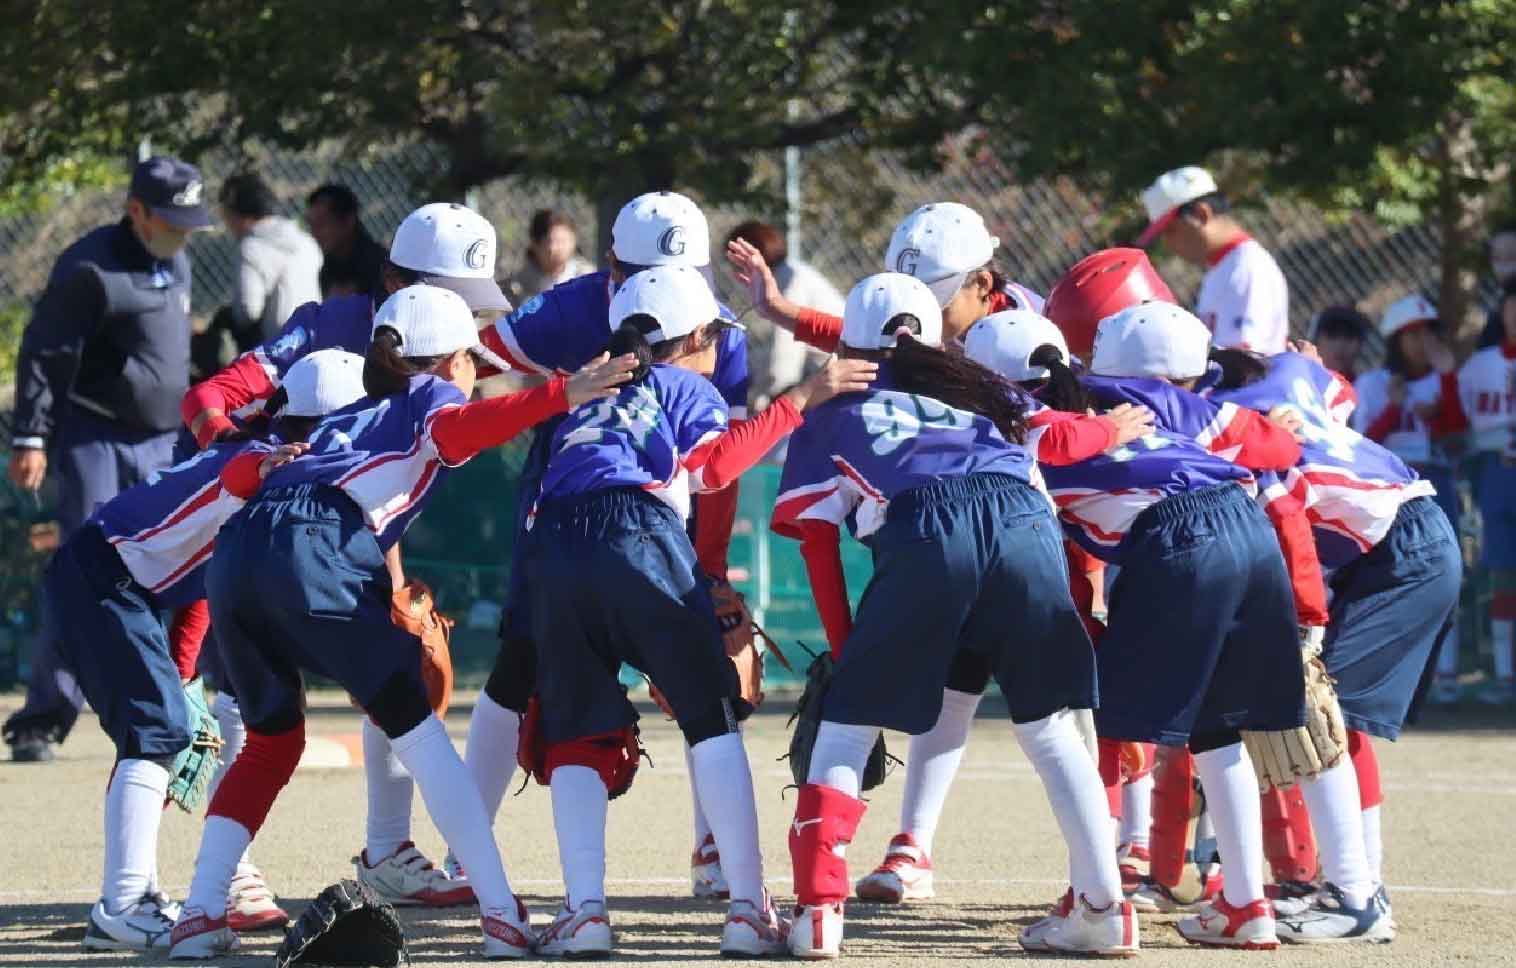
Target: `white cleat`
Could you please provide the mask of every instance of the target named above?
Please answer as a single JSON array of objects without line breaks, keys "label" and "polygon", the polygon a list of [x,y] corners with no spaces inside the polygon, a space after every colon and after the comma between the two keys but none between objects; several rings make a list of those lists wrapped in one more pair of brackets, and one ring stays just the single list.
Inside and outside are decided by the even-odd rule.
[{"label": "white cleat", "polygon": [[1050,951],[1045,939],[1052,928],[1073,911],[1073,893],[1070,887],[1062,896],[1051,914],[1033,923],[1022,930],[1018,938],[1019,945],[1026,951]]},{"label": "white cleat", "polygon": [[933,873],[931,861],[909,833],[899,833],[892,839],[883,862],[872,872],[858,881],[855,886],[856,897],[861,900],[882,903],[898,903],[909,900],[924,900],[934,897]]},{"label": "white cleat", "polygon": [[1137,916],[1130,902],[1120,900],[1101,908],[1094,908],[1082,895],[1077,903],[1069,903],[1067,913],[1058,914],[1030,926],[1025,933],[1035,933],[1030,945],[1023,934],[1022,947],[1032,950],[1103,957],[1127,957],[1137,955],[1139,948]]},{"label": "white cleat", "polygon": [[691,875],[692,895],[697,898],[729,898],[729,887],[721,869],[719,853],[716,848],[713,834],[708,834],[701,844],[693,851],[691,859]]},{"label": "white cleat", "polygon": [[730,903],[723,929],[720,951],[723,957],[746,958],[759,958],[785,954],[789,951],[789,921],[779,913],[765,890],[764,908],[743,900],[735,900]]},{"label": "white cleat", "polygon": [[1390,943],[1397,933],[1390,913],[1377,892],[1362,909],[1350,906],[1340,889],[1327,882],[1316,895],[1309,906],[1296,915],[1278,917],[1276,929],[1280,939],[1285,942],[1306,944],[1321,943]]},{"label": "white cleat", "polygon": [[493,910],[481,917],[481,928],[483,935],[483,955],[489,960],[512,959],[523,959],[532,955],[536,942],[531,928],[529,915],[524,905],[518,898],[514,915],[506,911]]},{"label": "white cleat", "polygon": [[1239,909],[1230,905],[1223,896],[1218,896],[1203,907],[1199,912],[1180,921],[1176,929],[1190,943],[1212,947],[1225,947],[1264,950],[1277,948],[1279,943],[1272,906],[1268,899],[1259,899]]},{"label": "white cleat", "polygon": [[844,921],[843,904],[837,903],[796,907],[790,924],[788,940],[789,951],[795,957],[805,960],[837,959],[840,955]]},{"label": "white cleat", "polygon": [[570,909],[566,902],[549,927],[539,936],[535,948],[537,954],[547,957],[561,957],[571,959],[600,959],[608,957],[612,948],[613,938],[607,908],[602,900],[582,902],[578,909]]},{"label": "white cleat", "polygon": [[365,850],[353,859],[357,879],[372,890],[382,900],[395,906],[449,907],[476,903],[473,888],[466,881],[460,884],[435,866],[410,842],[405,842],[395,853],[371,866]]},{"label": "white cleat", "polygon": [[115,916],[107,912],[103,899],[96,902],[91,910],[83,944],[85,950],[100,951],[149,951],[168,948],[175,921],[167,914],[157,898],[146,895],[137,902]]},{"label": "white cleat", "polygon": [[229,927],[238,934],[267,930],[283,927],[289,920],[288,914],[279,906],[261,871],[251,862],[240,862],[231,882],[226,913]]},{"label": "white cleat", "polygon": [[229,927],[224,913],[220,918],[211,919],[201,908],[186,908],[173,926],[169,959],[203,961],[225,955],[236,949],[241,942]]}]

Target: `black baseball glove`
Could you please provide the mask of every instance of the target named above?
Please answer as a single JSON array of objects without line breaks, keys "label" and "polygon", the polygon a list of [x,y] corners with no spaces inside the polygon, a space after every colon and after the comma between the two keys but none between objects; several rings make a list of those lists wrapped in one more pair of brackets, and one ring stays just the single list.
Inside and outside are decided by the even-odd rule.
[{"label": "black baseball glove", "polygon": [[[825,694],[833,674],[834,664],[830,651],[824,649],[819,653],[811,653],[801,642],[800,647],[813,657],[807,670],[806,685],[789,722],[793,729],[787,754],[795,784],[801,786],[807,784],[812,754],[822,717],[822,707]],[[901,762],[887,753],[882,730],[871,751],[861,782],[862,790],[869,791],[883,783],[892,764]]]},{"label": "black baseball glove", "polygon": [[410,964],[402,926],[392,907],[378,899],[370,889],[354,880],[345,879],[324,889],[289,929],[275,956],[275,968],[287,968],[294,965],[356,966],[383,968]]}]

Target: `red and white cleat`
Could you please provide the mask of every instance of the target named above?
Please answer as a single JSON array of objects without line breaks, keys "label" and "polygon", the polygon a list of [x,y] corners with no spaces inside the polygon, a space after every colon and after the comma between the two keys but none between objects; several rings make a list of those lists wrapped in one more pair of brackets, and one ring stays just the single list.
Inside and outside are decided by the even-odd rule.
[{"label": "red and white cleat", "polygon": [[201,908],[188,908],[183,910],[179,919],[173,926],[170,938],[169,958],[175,960],[187,960],[202,961],[226,955],[238,947],[239,941],[236,935],[229,927],[225,916],[215,919],[210,918]]},{"label": "red and white cleat", "polygon": [[1136,913],[1129,901],[1118,901],[1097,909],[1081,896],[1076,904],[1070,900],[1060,906],[1060,912],[1029,927],[1021,937],[1023,949],[1101,957],[1127,957],[1137,955],[1139,948],[1139,937]]},{"label": "red and white cleat", "polygon": [[795,907],[789,930],[789,950],[792,956],[805,960],[822,960],[839,958],[844,922],[843,904],[837,903]]},{"label": "red and white cleat", "polygon": [[530,956],[536,943],[530,924],[529,913],[518,897],[514,915],[507,911],[493,910],[481,916],[481,927],[483,935],[483,954],[488,959],[521,959]]},{"label": "red and white cleat", "polygon": [[1023,949],[1029,951],[1049,951],[1045,938],[1054,926],[1072,913],[1074,906],[1074,898],[1072,888],[1068,888],[1056,905],[1052,913],[1023,929],[1019,936],[1018,941]]},{"label": "red and white cleat", "polygon": [[691,858],[691,877],[692,895],[697,898],[729,898],[729,888],[721,868],[720,861],[713,834],[707,834],[703,841],[693,852]]},{"label": "red and white cleat", "polygon": [[922,900],[934,897],[933,874],[931,860],[908,833],[899,833],[892,839],[883,862],[872,872],[858,881],[855,886],[856,897],[861,900],[882,903],[898,903],[909,900]]},{"label": "red and white cleat", "polygon": [[1118,860],[1123,892],[1129,900],[1150,874],[1150,853],[1146,845],[1121,844],[1118,848]]},{"label": "red and white cleat", "polygon": [[777,911],[766,890],[762,909],[750,901],[737,900],[731,901],[723,930],[720,951],[723,957],[748,958],[759,958],[787,954],[790,921]]},{"label": "red and white cleat", "polygon": [[1234,907],[1227,902],[1224,896],[1218,896],[1196,913],[1181,920],[1177,926],[1179,933],[1189,942],[1202,946],[1239,948],[1264,950],[1277,948],[1279,944],[1272,904],[1266,898],[1254,901],[1241,908]]},{"label": "red and white cleat", "polygon": [[289,920],[288,914],[279,906],[261,871],[250,862],[240,862],[231,882],[226,911],[227,922],[233,932],[240,934],[283,927]]},{"label": "red and white cleat", "polygon": [[382,900],[394,906],[448,907],[476,903],[473,887],[465,881],[461,883],[434,866],[411,842],[405,842],[394,854],[372,865],[365,850],[353,859],[357,878]]},{"label": "red and white cleat", "polygon": [[536,943],[536,953],[546,957],[562,957],[570,959],[601,959],[610,956],[613,938],[607,910],[603,900],[583,901],[577,909],[570,909],[566,902],[549,927],[543,931]]}]

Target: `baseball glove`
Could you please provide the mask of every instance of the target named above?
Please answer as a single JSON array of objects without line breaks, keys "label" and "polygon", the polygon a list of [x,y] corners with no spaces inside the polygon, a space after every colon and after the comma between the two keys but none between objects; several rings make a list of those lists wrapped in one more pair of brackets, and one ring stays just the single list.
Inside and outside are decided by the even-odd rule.
[{"label": "baseball glove", "polygon": [[439,717],[445,716],[450,702],[453,685],[453,671],[450,658],[449,639],[454,622],[436,610],[434,596],[426,583],[412,579],[392,595],[391,616],[394,623],[418,638],[421,643],[423,680],[427,688],[429,701]]},{"label": "baseball glove", "polygon": [[[619,797],[631,787],[645,752],[640,743],[640,731],[634,723],[617,733],[585,738],[571,742],[594,747],[593,755],[583,758],[599,763],[612,762],[602,773],[610,800]],[[551,772],[550,749],[541,732],[541,703],[535,694],[529,701],[527,711],[523,716],[518,740],[517,761],[524,773],[522,790],[530,777],[540,785],[549,785]]]},{"label": "baseball glove", "polygon": [[373,966],[380,968],[410,964],[402,926],[393,908],[380,900],[369,888],[350,878],[327,887],[314,899],[287,933],[275,956],[275,968],[287,968],[292,965]]},{"label": "baseball glove", "polygon": [[176,756],[167,793],[168,798],[187,812],[194,812],[206,799],[210,782],[220,762],[219,754],[223,744],[218,722],[208,709],[202,678],[195,677],[183,686],[189,710],[189,720],[193,735],[190,745]]},{"label": "baseball glove", "polygon": [[1347,732],[1332,680],[1320,658],[1321,628],[1302,629],[1302,654],[1306,703],[1306,725],[1295,729],[1278,731],[1242,731],[1242,737],[1259,777],[1260,793],[1266,793],[1271,788],[1286,790],[1302,777],[1313,777],[1337,764],[1348,749]]},{"label": "baseball glove", "polygon": [[[834,665],[830,652],[811,653],[802,642],[800,647],[814,658],[808,668],[805,687],[789,722],[793,729],[787,754],[795,784],[803,787],[808,781],[811,758],[822,718],[822,706],[826,690],[832,677]],[[882,730],[870,753],[861,782],[862,791],[869,791],[883,783],[891,767],[901,761],[887,753]]]},{"label": "baseball glove", "polygon": [[[733,663],[739,679],[739,697],[755,711],[765,698],[762,688],[765,655],[771,655],[788,671],[794,672],[791,665],[777,645],[755,621],[746,605],[745,597],[725,580],[712,580],[710,589],[726,655]],[[673,709],[656,685],[649,679],[649,697],[670,720],[676,718]]]}]

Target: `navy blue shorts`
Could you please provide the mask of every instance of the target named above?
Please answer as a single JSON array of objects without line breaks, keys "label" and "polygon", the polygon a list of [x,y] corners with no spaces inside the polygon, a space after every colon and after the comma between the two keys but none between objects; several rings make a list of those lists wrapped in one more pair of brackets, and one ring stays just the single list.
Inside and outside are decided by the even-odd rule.
[{"label": "navy blue shorts", "polygon": [[118,758],[172,758],[188,746],[192,738],[188,706],[154,597],[133,579],[117,553],[97,526],[87,524],[59,548],[45,573],[43,599],[61,654],[117,750]]},{"label": "navy blue shorts", "polygon": [[1462,577],[1461,552],[1450,523],[1438,503],[1428,496],[1403,503],[1389,532],[1374,548],[1332,576],[1330,584],[1333,593],[1322,661],[1333,678],[1347,726],[1387,739],[1396,739],[1407,716],[1423,671],[1454,630]]},{"label": "navy blue shorts", "polygon": [[1304,723],[1304,688],[1293,594],[1275,533],[1264,513],[1240,486],[1226,484],[1167,498],[1141,512],[1123,542],[1121,569],[1111,591],[1107,628],[1097,651],[1103,703],[1095,718],[1098,734],[1113,739],[1184,745],[1192,734],[1206,735],[1237,729],[1276,730],[1297,727]]},{"label": "navy blue shorts", "polygon": [[1071,598],[1060,530],[1042,493],[1008,475],[980,474],[946,480],[905,491],[891,499],[884,524],[870,538],[875,570],[863,596],[823,706],[823,718],[833,722],[884,727],[919,735],[931,728],[939,716],[943,693],[963,652],[983,656],[1003,691],[1014,722],[1032,722],[1065,707],[1088,708],[1096,704],[1095,663],[1090,642]]},{"label": "navy blue shorts", "polygon": [[637,715],[617,677],[623,661],[646,674],[665,696],[687,738],[720,735],[749,711],[740,700],[736,672],[725,651],[706,579],[698,571],[694,550],[677,512],[641,489],[624,488],[545,502],[539,510],[527,547],[526,572],[533,638],[537,649],[537,693],[541,702],[543,738],[551,743],[611,732],[636,721]]},{"label": "navy blue shorts", "polygon": [[304,716],[303,670],[337,681],[391,737],[409,730],[431,713],[422,678],[419,640],[395,625],[390,616],[392,581],[374,533],[367,527],[357,506],[341,490],[323,485],[304,485],[265,492],[230,518],[220,532],[206,575],[207,594],[226,672],[249,729],[274,734],[293,728]]}]

